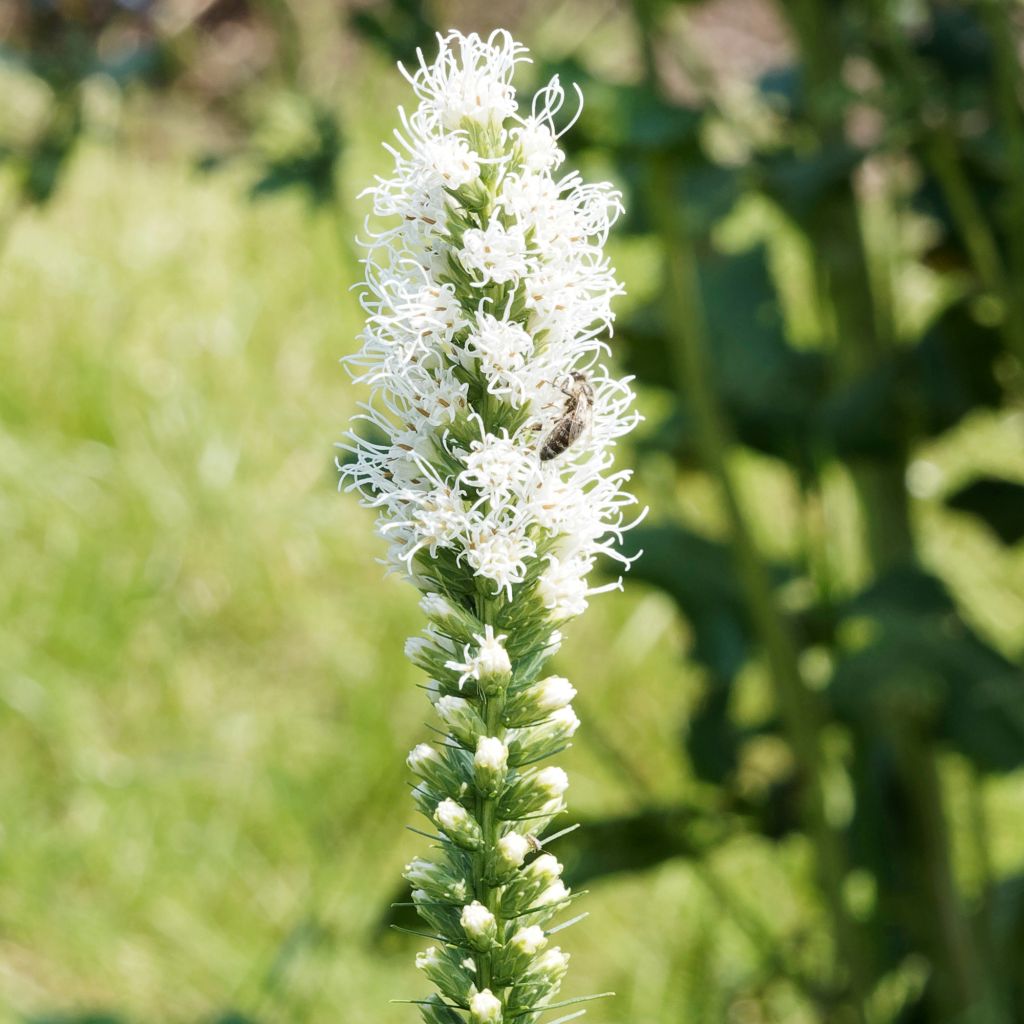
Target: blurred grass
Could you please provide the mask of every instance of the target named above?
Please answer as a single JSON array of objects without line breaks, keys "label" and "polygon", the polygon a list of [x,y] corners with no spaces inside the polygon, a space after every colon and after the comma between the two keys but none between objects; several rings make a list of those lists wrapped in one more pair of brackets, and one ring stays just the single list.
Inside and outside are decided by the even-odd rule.
[{"label": "blurred grass", "polygon": [[[401,827],[412,820],[403,755],[424,733],[425,705],[401,645],[421,625],[411,590],[381,576],[370,516],[336,493],[332,448],[356,400],[335,360],[353,346],[360,322],[331,211],[311,215],[298,199],[246,205],[232,176],[200,177],[184,164],[86,146],[53,207],[17,221],[0,268],[0,1016],[15,1022],[47,1013],[103,1009],[132,1021],[212,1019],[231,1008],[259,1020],[391,1024],[414,1016],[388,998],[423,993],[407,942],[376,932],[402,864],[424,844]],[[663,597],[634,585],[623,596],[601,599],[573,629],[556,665],[578,685],[585,729],[564,762],[573,777],[573,811],[594,814],[701,795],[680,764],[677,732],[700,681],[678,659],[687,637]],[[591,921],[564,937],[577,959],[566,994],[615,988],[620,997],[590,1012],[595,1024],[639,1021],[758,1021],[748,986],[759,953],[727,917],[698,874],[676,863],[648,874],[601,883],[587,903]],[[926,556],[952,580],[984,634],[1018,654],[1024,614],[1024,559],[937,506],[940,495],[982,463],[1017,466],[1017,422],[988,415],[924,454],[918,509]],[[801,936],[812,968],[822,928],[806,884],[806,851],[798,841],[774,848],[748,837],[715,856],[714,868],[774,933]],[[780,477],[767,460],[749,457],[744,474],[762,543],[786,546],[795,528]],[[641,485],[651,499],[714,532],[716,504],[704,485],[649,460]],[[989,789],[998,871],[1022,867],[1020,779],[1009,778]],[[619,242],[616,254],[635,295],[649,283],[649,254]],[[805,1021],[791,988],[780,982],[765,997],[774,1021]],[[843,537],[853,535],[845,480],[829,496]],[[353,186],[370,171],[350,167]]]}]

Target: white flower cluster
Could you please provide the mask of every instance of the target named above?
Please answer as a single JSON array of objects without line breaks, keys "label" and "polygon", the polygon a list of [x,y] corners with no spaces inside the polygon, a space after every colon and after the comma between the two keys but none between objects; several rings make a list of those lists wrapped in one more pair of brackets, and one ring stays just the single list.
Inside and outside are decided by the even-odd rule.
[{"label": "white flower cluster", "polygon": [[[628,380],[616,379],[601,362],[612,327],[611,300],[622,291],[601,248],[621,207],[618,193],[606,184],[585,184],[576,173],[558,174],[563,157],[554,120],[566,97],[556,77],[534,97],[529,114],[520,113],[510,78],[525,52],[503,31],[486,39],[453,33],[441,39],[439,58],[408,76],[421,102],[396,134],[393,174],[369,189],[376,216],[391,222],[369,233],[363,305],[368,316],[360,352],[348,360],[356,380],[371,386],[372,398],[346,444],[355,459],[342,467],[343,480],[379,511],[379,530],[390,542],[388,563],[427,589],[436,589],[437,553],[449,552],[494,594],[513,599],[516,588],[539,575],[537,591],[556,622],[583,612],[591,591],[586,581],[599,553],[619,557],[612,546],[624,527],[624,507],[635,501],[623,488],[630,471],[612,471],[612,447],[637,421]],[[545,440],[573,410],[571,372],[583,373],[593,397],[576,406],[581,435],[554,459],[539,458]]]},{"label": "white flower cluster", "polygon": [[621,290],[602,248],[620,208],[619,196],[608,184],[584,184],[576,173],[562,174],[556,120],[565,93],[555,78],[534,97],[529,114],[520,113],[511,79],[525,52],[503,31],[486,39],[452,33],[441,39],[438,59],[407,75],[420,101],[396,135],[393,174],[371,187],[375,216],[391,222],[369,235],[363,303],[368,319],[352,375],[372,390],[358,429],[349,434],[352,460],[342,467],[343,480],[379,512],[378,529],[390,542],[388,564],[419,587],[429,627],[406,643],[406,655],[430,676],[428,692],[446,737],[437,747],[419,743],[407,759],[418,780],[412,796],[441,842],[438,860],[416,859],[405,868],[416,910],[442,945],[423,952],[416,961],[440,992],[419,1005],[426,1024],[489,1024],[534,1019],[558,991],[569,957],[549,943],[545,925],[575,897],[561,880],[562,866],[544,848],[550,823],[565,810],[566,773],[538,763],[568,746],[580,723],[571,705],[576,690],[561,676],[542,676],[543,663],[561,644],[560,624],[586,609],[591,571],[600,553],[629,562],[613,548],[625,528],[628,471],[612,469],[614,445],[637,421],[628,380],[615,379],[603,363],[613,319],[610,302]]}]

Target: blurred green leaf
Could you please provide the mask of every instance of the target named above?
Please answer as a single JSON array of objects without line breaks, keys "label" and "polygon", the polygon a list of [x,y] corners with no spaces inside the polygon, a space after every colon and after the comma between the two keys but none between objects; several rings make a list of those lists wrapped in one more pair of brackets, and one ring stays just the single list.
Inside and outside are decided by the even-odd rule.
[{"label": "blurred green leaf", "polygon": [[[705,697],[688,722],[683,739],[696,776],[710,782],[722,782],[735,768],[739,747],[746,733],[736,727],[728,713],[732,682],[757,648],[745,602],[736,578],[732,554],[727,546],[707,539],[680,526],[639,527],[631,537],[643,553],[631,569],[632,576],[658,587],[672,597],[692,628],[694,640],[691,656],[709,670]],[[773,569],[777,582],[785,578],[786,569]]]},{"label": "blurred green leaf", "polygon": [[304,149],[266,158],[261,175],[253,185],[250,193],[253,198],[259,198],[294,188],[304,191],[312,205],[328,204],[335,199],[335,176],[337,164],[343,150],[343,138],[336,119],[331,112],[315,108],[311,113],[310,125],[311,134]]},{"label": "blurred green leaf", "polygon": [[730,715],[730,706],[732,691],[732,679],[722,679],[712,676],[702,701],[692,712],[685,725],[684,738],[685,748],[694,772],[700,780],[722,785],[736,769],[741,743],[741,736]]},{"label": "blurred green leaf", "polygon": [[[706,245],[699,250],[699,276],[715,382],[739,440],[753,448],[802,465],[809,457],[808,446],[815,443],[811,427],[817,401],[824,386],[824,360],[820,353],[796,351],[785,340],[777,292],[771,279],[763,246],[738,254],[724,254]],[[637,310],[618,327],[625,344],[627,366],[643,382],[664,388],[673,379],[666,372],[673,359],[660,304],[650,304]],[[684,400],[677,398],[677,409],[649,444],[674,444],[676,452],[685,454],[693,450],[692,421]]]},{"label": "blurred green leaf", "polygon": [[999,332],[994,326],[981,324],[972,316],[967,302],[958,302],[945,309],[909,354],[912,378],[904,382],[908,388],[921,395],[918,425],[923,433],[933,436],[951,428],[978,407],[995,407],[1002,399],[1002,389],[996,378],[995,363],[1001,351]]},{"label": "blurred green leaf", "polygon": [[1024,1019],[1024,975],[1018,967],[1024,960],[1024,874],[1018,873],[1000,880],[989,897],[992,917],[992,944],[1004,977],[1010,980],[1010,995],[1014,1020]]},{"label": "blurred green leaf", "polygon": [[630,155],[672,154],[676,159],[695,156],[699,153],[698,136],[702,111],[668,102],[648,84],[618,84],[593,75],[578,61],[569,59],[544,65],[540,73],[546,79],[556,74],[565,87],[577,84],[584,92],[586,100],[573,131],[566,136],[565,143],[575,149],[593,147],[611,150],[619,158]]},{"label": "blurred green leaf", "polygon": [[643,526],[633,531],[631,539],[644,552],[632,567],[631,576],[658,587],[672,598],[692,625],[694,633],[693,657],[724,679],[732,679],[752,654],[753,644],[748,614],[736,579],[732,556],[728,546],[703,538],[681,526]]},{"label": "blurred green leaf", "polygon": [[379,0],[370,6],[353,11],[349,20],[356,32],[368,41],[378,46],[388,57],[405,64],[415,64],[417,60],[417,47],[429,50],[434,41],[435,27],[430,12],[430,5],[422,0]]},{"label": "blurred green leaf", "polygon": [[557,841],[557,853],[565,868],[565,878],[570,885],[577,886],[612,874],[645,870],[676,857],[699,857],[705,854],[725,837],[728,828],[720,818],[689,808],[668,807],[661,809],[649,809],[627,816],[585,822],[580,828]]},{"label": "blurred green leaf", "polygon": [[915,49],[919,55],[952,81],[990,78],[992,63],[992,49],[990,39],[976,12],[963,4],[930,3],[928,7],[930,16],[925,30],[917,36]]},{"label": "blurred green leaf", "polygon": [[816,398],[823,384],[824,362],[818,353],[798,351],[789,346],[785,338],[778,294],[768,268],[766,250],[760,246],[739,254],[701,252],[699,274],[715,377],[740,439],[753,448],[784,457],[792,457],[808,439],[808,424]]},{"label": "blurred green leaf", "polygon": [[[729,213],[743,194],[745,173],[739,169],[714,164],[695,151],[673,157],[665,176],[672,184],[672,197],[678,208],[684,212],[689,230],[698,236],[706,235],[716,223]],[[650,155],[640,152],[624,152],[617,160],[618,179],[624,189],[625,214],[615,227],[618,234],[654,234],[659,227],[649,217],[650,204],[644,201],[644,192],[651,187]]]},{"label": "blurred green leaf", "polygon": [[798,223],[804,223],[813,218],[824,202],[848,186],[850,177],[865,155],[863,151],[845,142],[834,142],[819,149],[805,152],[791,149],[760,157],[753,169],[760,189],[773,200]]},{"label": "blurred green leaf", "polygon": [[970,631],[942,583],[917,567],[906,566],[892,569],[848,605],[848,614],[870,618],[877,633],[868,644],[840,659],[828,691],[839,716],[870,729],[872,723],[886,723],[888,728],[928,729],[937,739],[948,742],[984,771],[1009,771],[1024,764],[1024,672]]},{"label": "blurred green leaf", "polygon": [[870,368],[827,397],[820,408],[818,430],[827,441],[828,449],[846,457],[869,457],[887,460],[898,456],[907,438],[936,436],[954,426],[976,408],[997,405],[1001,392],[993,367],[1000,349],[997,331],[980,324],[970,316],[966,303],[960,302],[945,310],[917,345],[891,350]]},{"label": "blurred green leaf", "polygon": [[1024,484],[985,475],[976,479],[946,498],[946,504],[955,509],[966,512],[984,521],[995,533],[1004,544],[1014,544],[1024,538]]}]

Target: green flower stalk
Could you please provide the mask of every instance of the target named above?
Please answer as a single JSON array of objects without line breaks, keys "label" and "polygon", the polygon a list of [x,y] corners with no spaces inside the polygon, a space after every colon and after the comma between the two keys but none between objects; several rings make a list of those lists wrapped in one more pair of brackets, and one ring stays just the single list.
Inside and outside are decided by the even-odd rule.
[{"label": "green flower stalk", "polygon": [[566,773],[542,762],[567,748],[578,727],[570,681],[543,671],[561,641],[560,627],[587,607],[588,596],[622,584],[591,588],[586,580],[600,554],[628,563],[616,550],[626,524],[628,470],[612,470],[614,445],[638,420],[628,379],[615,379],[603,364],[613,323],[611,301],[621,290],[602,248],[621,207],[619,196],[608,184],[586,184],[574,173],[554,176],[563,161],[555,121],[565,95],[556,77],[533,98],[529,114],[520,114],[511,78],[525,51],[503,31],[484,39],[452,33],[439,39],[439,56],[407,76],[420,102],[395,134],[394,173],[371,188],[377,230],[368,224],[362,348],[348,363],[373,395],[345,446],[355,457],[341,468],[343,482],[378,512],[378,531],[389,543],[386,564],[420,589],[427,628],[406,644],[406,655],[430,677],[427,689],[444,739],[414,747],[407,762],[417,780],[412,797],[437,839],[439,855],[406,866],[413,902],[435,943],[417,957],[417,965],[438,991],[418,1004],[427,1024],[529,1024],[554,1007],[569,957],[552,943],[553,919],[573,903],[558,860],[546,850],[555,820],[565,811]]}]

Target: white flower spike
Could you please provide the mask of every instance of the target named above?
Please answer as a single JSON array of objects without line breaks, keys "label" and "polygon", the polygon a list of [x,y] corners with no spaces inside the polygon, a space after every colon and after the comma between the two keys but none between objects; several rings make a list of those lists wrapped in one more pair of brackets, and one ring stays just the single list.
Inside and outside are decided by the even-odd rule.
[{"label": "white flower spike", "polygon": [[406,868],[418,912],[446,945],[421,955],[417,963],[440,991],[420,1005],[427,1024],[467,1019],[480,1024],[535,1017],[555,997],[568,959],[558,949],[544,953],[546,923],[572,899],[553,854],[535,856],[552,820],[563,811],[568,778],[560,768],[532,766],[567,746],[579,723],[570,704],[576,691],[567,680],[542,671],[561,643],[561,625],[585,610],[590,596],[622,584],[592,587],[587,580],[601,555],[630,564],[617,550],[627,523],[629,470],[613,468],[615,444],[638,423],[629,379],[616,378],[606,364],[613,324],[612,300],[623,291],[602,248],[622,207],[618,191],[561,170],[564,91],[556,77],[523,106],[511,81],[527,51],[502,30],[485,38],[453,32],[438,38],[438,57],[404,73],[419,100],[413,112],[401,110],[391,172],[369,189],[374,215],[366,224],[365,280],[360,300],[367,316],[359,352],[346,361],[354,380],[372,393],[345,444],[342,484],[376,512],[378,532],[388,541],[387,566],[419,588],[429,628],[406,644],[406,654],[431,677],[427,692],[447,735],[437,749],[420,743],[409,756],[416,805],[443,834],[438,861],[415,861]]}]

